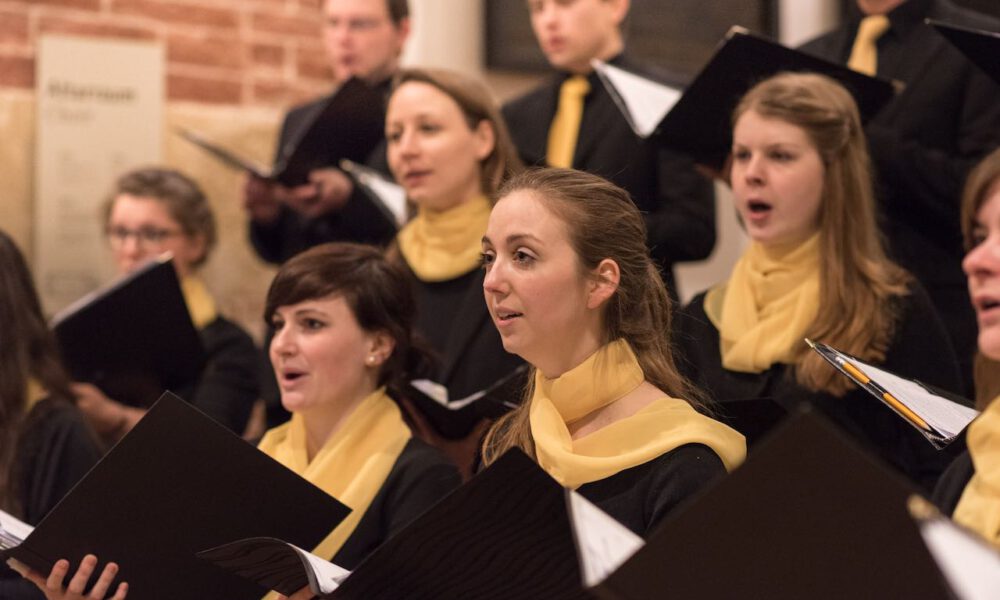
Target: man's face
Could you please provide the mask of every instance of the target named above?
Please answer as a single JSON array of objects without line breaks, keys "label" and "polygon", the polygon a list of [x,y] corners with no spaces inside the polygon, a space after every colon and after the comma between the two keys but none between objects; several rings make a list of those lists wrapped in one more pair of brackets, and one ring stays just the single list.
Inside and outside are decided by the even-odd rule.
[{"label": "man's face", "polygon": [[619,27],[628,9],[628,0],[528,0],[532,26],[540,47],[551,65],[557,69],[578,73],[585,73],[591,71],[590,62],[593,58],[608,59],[621,51],[621,37]]},{"label": "man's face", "polygon": [[374,82],[380,81],[390,76],[395,69],[404,43],[409,33],[409,23],[407,19],[397,24],[391,20],[386,0],[326,0],[324,4],[324,24],[323,33],[325,46],[335,78],[339,82],[355,76]]}]

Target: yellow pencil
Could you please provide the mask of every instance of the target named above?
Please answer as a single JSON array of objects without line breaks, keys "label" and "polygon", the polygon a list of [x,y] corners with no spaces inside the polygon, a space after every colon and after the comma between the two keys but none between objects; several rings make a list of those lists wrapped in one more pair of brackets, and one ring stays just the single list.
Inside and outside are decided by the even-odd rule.
[{"label": "yellow pencil", "polygon": [[[930,427],[922,418],[901,402],[879,386],[876,388],[881,392],[883,399],[910,421],[926,431],[932,431]],[[864,384],[869,384],[872,380],[851,363],[845,360],[840,360],[841,366],[854,377]]]}]

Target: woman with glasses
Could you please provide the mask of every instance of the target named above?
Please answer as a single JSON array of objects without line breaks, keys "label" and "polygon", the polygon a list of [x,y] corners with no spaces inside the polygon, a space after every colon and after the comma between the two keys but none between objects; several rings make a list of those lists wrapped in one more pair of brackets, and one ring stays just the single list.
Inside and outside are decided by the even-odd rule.
[{"label": "woman with glasses", "polygon": [[[189,312],[205,347],[207,362],[198,380],[173,391],[225,426],[239,434],[244,431],[254,402],[258,394],[258,354],[251,339],[241,328],[219,315],[215,301],[196,272],[206,261],[216,241],[216,228],[214,216],[203,192],[195,182],[177,171],[160,168],[144,168],[127,173],[118,179],[105,209],[105,229],[118,272],[125,275],[165,252],[171,252]],[[107,396],[95,385],[77,382],[73,387],[78,403],[97,432],[108,441],[118,440],[145,414],[145,409],[124,405]]]}]

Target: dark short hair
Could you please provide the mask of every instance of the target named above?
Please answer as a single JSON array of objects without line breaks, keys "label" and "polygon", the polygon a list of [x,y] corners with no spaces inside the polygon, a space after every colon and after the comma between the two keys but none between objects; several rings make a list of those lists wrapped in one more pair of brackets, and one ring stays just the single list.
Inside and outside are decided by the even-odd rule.
[{"label": "dark short hair", "polygon": [[400,267],[388,262],[380,250],[372,246],[349,243],[327,243],[312,248],[295,256],[282,265],[271,284],[266,297],[264,318],[269,325],[279,307],[335,296],[344,298],[360,327],[367,332],[386,332],[395,342],[395,347],[390,357],[383,363],[378,384],[389,386],[391,390],[403,390],[408,380],[424,374],[428,363],[427,355],[415,339],[413,328],[416,317],[416,303],[410,280]]},{"label": "dark short hair", "polygon": [[203,191],[195,181],[182,173],[172,169],[156,167],[146,167],[127,172],[118,178],[104,206],[104,223],[108,223],[116,198],[121,195],[127,195],[154,199],[163,204],[172,218],[177,221],[184,233],[189,237],[203,237],[205,244],[205,253],[194,263],[197,267],[204,263],[217,240],[217,227],[212,209]]},{"label": "dark short hair", "polygon": [[394,24],[398,27],[403,20],[409,18],[410,15],[409,4],[408,0],[386,0],[386,3],[390,18]]}]

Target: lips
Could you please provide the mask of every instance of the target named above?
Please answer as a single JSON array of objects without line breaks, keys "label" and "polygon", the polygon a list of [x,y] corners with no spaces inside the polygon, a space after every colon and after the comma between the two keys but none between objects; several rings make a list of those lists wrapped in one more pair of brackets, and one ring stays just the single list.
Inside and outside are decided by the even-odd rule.
[{"label": "lips", "polygon": [[498,325],[503,325],[508,324],[518,318],[523,316],[523,313],[504,308],[495,308],[494,312]]},{"label": "lips", "polygon": [[432,172],[428,170],[415,170],[407,172],[403,175],[402,182],[405,186],[413,186],[418,184],[427,178]]},{"label": "lips", "polygon": [[280,372],[279,379],[282,387],[287,387],[292,386],[303,380],[308,374],[304,371],[293,369],[284,369]]}]

